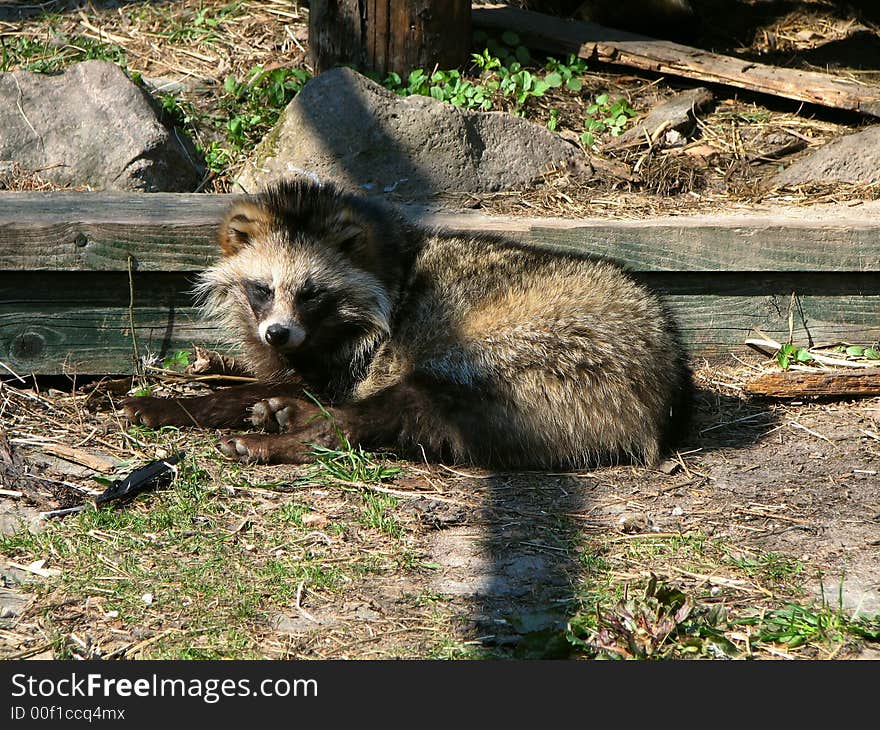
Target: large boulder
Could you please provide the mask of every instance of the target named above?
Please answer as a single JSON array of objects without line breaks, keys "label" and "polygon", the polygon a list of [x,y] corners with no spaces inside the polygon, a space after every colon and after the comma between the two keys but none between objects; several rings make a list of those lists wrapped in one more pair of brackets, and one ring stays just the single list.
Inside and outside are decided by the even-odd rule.
[{"label": "large boulder", "polygon": [[127,77],[117,65],[101,61],[87,61],[75,65],[60,75],[47,75],[21,71],[0,74],[0,160],[18,163],[23,169],[39,171],[41,177],[59,185],[85,186],[98,190],[137,191],[194,191],[204,175],[204,166],[195,153],[194,147],[162,122],[155,105],[147,94]]},{"label": "large boulder", "polygon": [[880,125],[874,125],[855,133],[831,140],[813,152],[806,154],[772,177],[771,184],[792,186],[807,183],[840,183],[873,184],[880,183]]},{"label": "large boulder", "polygon": [[262,141],[238,175],[238,183],[249,193],[280,177],[305,174],[355,191],[379,194],[393,192],[404,198],[417,199],[445,192],[488,192],[525,187],[553,168],[578,165],[589,168],[583,152],[543,127],[506,113],[468,111],[422,96],[400,97],[348,68],[337,68],[313,78],[286,109],[275,128]]}]

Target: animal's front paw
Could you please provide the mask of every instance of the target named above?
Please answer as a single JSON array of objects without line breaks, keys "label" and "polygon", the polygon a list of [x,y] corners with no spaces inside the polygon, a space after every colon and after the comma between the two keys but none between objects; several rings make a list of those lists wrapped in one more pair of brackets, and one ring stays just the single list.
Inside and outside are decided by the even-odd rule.
[{"label": "animal's front paw", "polygon": [[283,397],[272,397],[258,401],[252,408],[249,419],[255,428],[274,433],[288,431],[291,427],[298,409],[296,399]]},{"label": "animal's front paw", "polygon": [[170,425],[177,426],[192,424],[192,420],[184,409],[174,399],[166,399],[148,396],[126,398],[122,402],[123,412],[128,421],[133,425],[141,425],[151,428]]},{"label": "animal's front paw", "polygon": [[288,434],[283,435],[273,434],[242,434],[222,438],[217,444],[218,449],[225,455],[236,460],[252,463],[305,463],[312,460],[309,448],[300,437]]},{"label": "animal's front paw", "polygon": [[240,435],[222,438],[217,444],[217,448],[225,455],[231,458],[246,462],[259,461],[265,461],[261,457],[263,450],[260,448],[259,441],[261,437],[249,435]]}]

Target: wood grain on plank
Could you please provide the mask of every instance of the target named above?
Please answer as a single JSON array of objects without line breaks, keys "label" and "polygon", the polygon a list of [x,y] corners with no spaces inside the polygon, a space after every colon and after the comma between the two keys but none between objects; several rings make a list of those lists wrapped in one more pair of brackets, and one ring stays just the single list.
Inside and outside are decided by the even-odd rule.
[{"label": "wood grain on plank", "polygon": [[[844,213],[800,212],[800,216],[771,213],[705,215],[618,221],[599,219],[533,218],[489,216],[479,213],[441,213],[410,206],[402,209],[412,222],[464,232],[499,233],[530,244],[566,248],[612,258],[633,271],[827,271],[880,272],[880,222],[874,205]],[[152,194],[60,193],[0,193],[0,269],[27,271],[128,271],[185,271],[201,270],[216,257],[215,229],[232,196],[188,194]]]},{"label": "wood grain on plank", "polygon": [[[18,373],[56,373],[71,369],[81,373],[131,373],[134,353],[128,308],[122,302],[96,307],[84,301],[51,305],[44,303],[7,305],[0,302],[0,360]],[[666,300],[681,326],[683,339],[694,356],[714,356],[740,347],[755,327],[776,338],[786,340],[788,336],[787,298],[782,296],[729,296],[669,294]],[[224,334],[201,320],[189,294],[182,290],[177,296],[162,303],[144,300],[133,312],[139,354],[162,358],[177,350],[199,345],[222,350]],[[880,297],[807,297],[802,303],[810,335],[816,343],[843,340],[868,343],[880,340]],[[794,341],[808,343],[808,333],[801,320],[795,319]],[[627,342],[620,342],[621,352],[625,352]]]}]

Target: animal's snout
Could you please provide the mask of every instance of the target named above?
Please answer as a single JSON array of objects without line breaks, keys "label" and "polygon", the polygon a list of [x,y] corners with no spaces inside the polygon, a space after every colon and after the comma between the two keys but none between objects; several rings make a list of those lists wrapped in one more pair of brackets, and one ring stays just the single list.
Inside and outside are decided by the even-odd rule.
[{"label": "animal's snout", "polygon": [[289,319],[274,320],[276,321],[264,322],[260,325],[259,332],[262,340],[274,349],[286,351],[298,348],[306,338],[306,330],[296,322]]},{"label": "animal's snout", "polygon": [[275,323],[269,326],[265,332],[265,339],[268,344],[274,347],[279,347],[283,346],[289,341],[291,332],[290,329],[280,324]]}]

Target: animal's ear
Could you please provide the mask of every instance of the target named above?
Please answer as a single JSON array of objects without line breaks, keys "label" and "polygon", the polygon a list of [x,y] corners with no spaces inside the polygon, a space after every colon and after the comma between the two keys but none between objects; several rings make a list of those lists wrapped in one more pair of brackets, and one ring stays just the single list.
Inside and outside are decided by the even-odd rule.
[{"label": "animal's ear", "polygon": [[250,244],[257,235],[268,228],[270,223],[270,215],[266,207],[258,201],[241,201],[233,204],[226,213],[218,233],[218,242],[225,256],[229,256],[235,254],[244,247]]},{"label": "animal's ear", "polygon": [[345,206],[334,216],[329,227],[327,242],[344,252],[352,251],[358,249],[364,238],[366,225],[353,209]]}]

